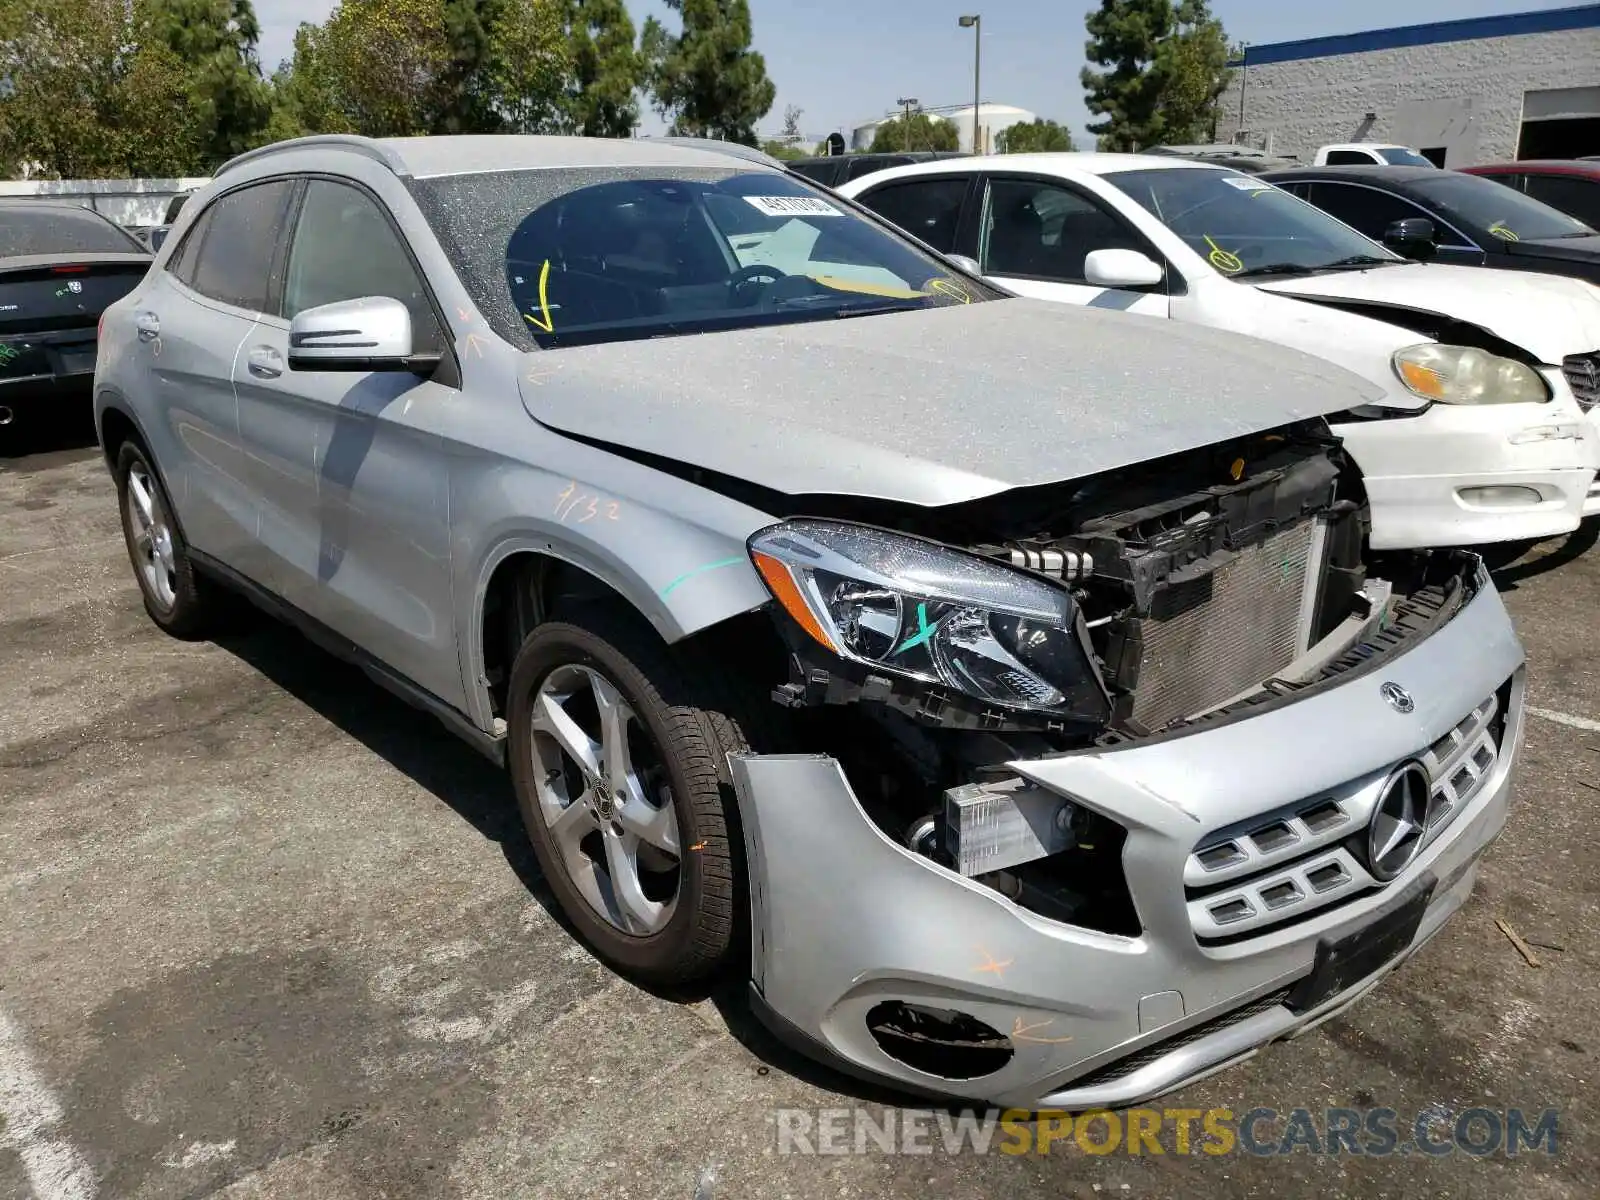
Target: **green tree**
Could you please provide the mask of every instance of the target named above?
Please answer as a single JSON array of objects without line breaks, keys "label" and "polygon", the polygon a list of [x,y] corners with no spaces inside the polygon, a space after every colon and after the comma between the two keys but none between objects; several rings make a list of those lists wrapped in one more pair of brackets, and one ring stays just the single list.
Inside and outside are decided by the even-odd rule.
[{"label": "green tree", "polygon": [[1185,0],[1176,7],[1174,33],[1157,47],[1157,70],[1164,76],[1161,107],[1162,141],[1175,144],[1215,141],[1218,102],[1227,85],[1229,48],[1222,24],[1212,16],[1204,0]]},{"label": "green tree", "polygon": [[275,75],[274,133],[351,131],[377,137],[454,132],[544,131],[559,124],[562,95],[571,63],[557,0],[496,0],[495,5],[466,6],[453,0],[342,0],[322,26],[303,25],[297,33],[294,59]]},{"label": "green tree", "polygon": [[769,112],[777,91],[767,75],[764,57],[751,48],[752,28],[748,0],[663,0],[680,19],[681,31],[675,35],[653,17],[646,21],[640,44],[648,65],[648,85],[658,112],[670,122],[673,134],[719,138],[756,146],[755,124]]},{"label": "green tree", "polygon": [[599,137],[631,137],[641,116],[636,93],[645,81],[646,62],[636,45],[634,24],[622,0],[564,0],[562,16],[571,65],[560,103],[560,130],[567,133]]},{"label": "green tree", "polygon": [[1226,83],[1227,41],[1221,25],[1212,15],[1205,0],[1103,0],[1099,9],[1087,15],[1086,58],[1106,71],[1085,66],[1081,75],[1089,110],[1104,118],[1088,127],[1098,137],[1100,148],[1112,151],[1137,150],[1154,144],[1190,142],[1211,136],[1217,100]]},{"label": "green tree", "polygon": [[259,25],[250,0],[157,0],[151,5],[149,34],[159,39],[186,69],[193,108],[202,126],[202,155],[209,169],[258,143],[271,120],[271,90],[262,75],[256,51],[259,38]]},{"label": "green tree", "polygon": [[1063,152],[1074,150],[1070,130],[1054,121],[1041,118],[1033,121],[1013,125],[1000,132],[995,140],[1000,153]]},{"label": "green tree", "polygon": [[953,151],[959,149],[959,135],[954,125],[948,120],[922,112],[912,112],[907,119],[904,115],[886,120],[877,127],[870,152],[923,151]]},{"label": "green tree", "polygon": [[189,70],[153,30],[154,6],[144,0],[32,0],[0,6],[0,159],[50,178],[168,176],[192,173],[203,157],[204,115],[196,111]]}]

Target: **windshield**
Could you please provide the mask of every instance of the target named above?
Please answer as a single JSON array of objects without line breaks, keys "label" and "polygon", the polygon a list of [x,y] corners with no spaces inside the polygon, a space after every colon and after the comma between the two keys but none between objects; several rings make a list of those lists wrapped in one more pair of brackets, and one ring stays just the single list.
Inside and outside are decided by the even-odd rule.
[{"label": "windshield", "polygon": [[1309,272],[1324,269],[1385,264],[1404,260],[1331,217],[1260,178],[1232,171],[1204,169],[1157,169],[1108,173],[1104,178],[1127,194],[1179,236],[1217,271],[1232,278]]},{"label": "windshield", "polygon": [[698,170],[516,171],[421,180],[412,185],[434,228],[493,327],[515,345],[549,347],[700,332],[968,303],[1000,296],[813,186],[774,171]]},{"label": "windshield", "polygon": [[145,248],[108,220],[94,213],[61,205],[41,205],[34,210],[23,204],[13,204],[0,209],[0,257],[102,252],[123,253],[143,253]]},{"label": "windshield", "polygon": [[1407,182],[1410,189],[1465,225],[1471,226],[1507,241],[1571,238],[1594,233],[1588,226],[1558,210],[1493,180],[1477,176],[1442,172],[1438,178]]},{"label": "windshield", "polygon": [[1431,160],[1411,149],[1402,147],[1384,147],[1377,150],[1377,154],[1390,165],[1400,165],[1426,167],[1433,167],[1437,166]]}]

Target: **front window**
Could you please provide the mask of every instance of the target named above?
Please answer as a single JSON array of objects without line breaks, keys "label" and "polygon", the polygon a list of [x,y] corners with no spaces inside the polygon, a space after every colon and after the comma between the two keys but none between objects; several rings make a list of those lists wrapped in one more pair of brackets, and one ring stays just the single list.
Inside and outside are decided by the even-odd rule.
[{"label": "front window", "polygon": [[548,347],[653,337],[972,303],[1000,296],[848,207],[843,201],[784,174],[735,168],[703,170],[514,171],[423,180],[412,185],[429,220],[492,326],[515,345]]},{"label": "front window", "polygon": [[1475,227],[1505,241],[1561,239],[1586,236],[1596,232],[1582,222],[1524,194],[1482,177],[1442,172],[1438,178],[1409,183],[1411,189],[1463,224]]},{"label": "front window", "polygon": [[1389,165],[1417,166],[1422,167],[1436,167],[1435,163],[1423,155],[1411,149],[1402,147],[1385,147],[1377,150],[1377,154]]},{"label": "front window", "polygon": [[1182,168],[1115,172],[1104,176],[1172,230],[1218,272],[1236,279],[1380,265],[1404,261],[1398,256],[1289,193],[1254,176],[1232,171]]}]

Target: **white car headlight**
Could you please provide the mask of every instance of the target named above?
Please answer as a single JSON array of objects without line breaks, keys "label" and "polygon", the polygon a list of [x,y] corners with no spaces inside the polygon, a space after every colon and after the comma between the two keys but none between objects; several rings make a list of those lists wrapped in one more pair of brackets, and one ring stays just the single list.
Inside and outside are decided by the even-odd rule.
[{"label": "white car headlight", "polygon": [[1065,714],[1101,723],[1109,714],[1109,701],[1088,659],[1075,600],[1065,588],[1037,576],[919,538],[846,522],[796,519],[765,529],[751,538],[748,552],[771,593],[798,629],[839,658],[881,673],[943,686],[976,699],[1016,709]]},{"label": "white car headlight", "polygon": [[1549,389],[1537,371],[1523,363],[1495,355],[1475,347],[1425,343],[1397,351],[1392,358],[1393,369],[1404,385],[1416,395],[1438,402],[1463,405],[1544,402],[1552,398]]}]

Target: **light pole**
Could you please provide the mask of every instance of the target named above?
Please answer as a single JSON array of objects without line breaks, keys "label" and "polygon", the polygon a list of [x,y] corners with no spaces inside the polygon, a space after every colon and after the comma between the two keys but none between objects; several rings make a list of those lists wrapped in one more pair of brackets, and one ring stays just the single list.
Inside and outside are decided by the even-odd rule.
[{"label": "light pole", "polygon": [[969,14],[958,17],[959,25],[964,28],[971,27],[974,31],[974,101],[972,151],[975,155],[983,152],[980,143],[980,122],[979,113],[981,92],[980,87],[981,47],[981,14]]},{"label": "light pole", "polygon": [[902,127],[902,133],[904,141],[903,149],[907,150],[911,149],[911,128],[909,124],[909,119],[913,109],[919,106],[920,101],[916,98],[900,98],[897,102],[904,107],[904,121]]}]

